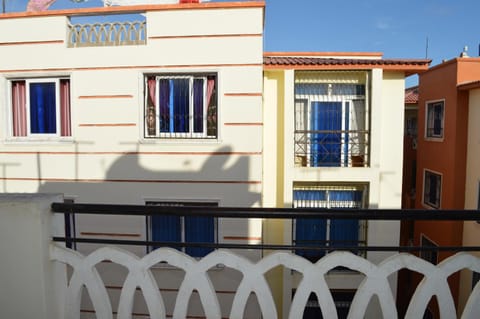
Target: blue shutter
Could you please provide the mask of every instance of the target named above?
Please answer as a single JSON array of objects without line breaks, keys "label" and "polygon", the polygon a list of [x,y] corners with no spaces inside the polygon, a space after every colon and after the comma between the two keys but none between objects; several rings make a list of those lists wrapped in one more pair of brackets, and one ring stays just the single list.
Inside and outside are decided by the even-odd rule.
[{"label": "blue shutter", "polygon": [[[185,238],[186,242],[197,243],[215,243],[214,232],[214,217],[194,216],[185,216]],[[185,252],[189,255],[193,257],[202,257],[213,251],[213,248],[197,247],[187,247]]]},{"label": "blue shutter", "polygon": [[323,132],[311,133],[311,166],[315,167],[322,166],[340,166],[341,154],[341,140],[342,118],[342,102],[311,102],[311,112],[310,129],[313,131],[325,131]]},{"label": "blue shutter", "polygon": [[54,134],[57,132],[56,123],[56,84],[53,82],[41,82],[39,83],[30,83],[29,87],[30,99],[30,132],[33,134]]},{"label": "blue shutter", "polygon": [[155,215],[151,217],[152,240],[154,241],[177,242],[181,242],[181,238],[180,217],[176,216],[164,215]]},{"label": "blue shutter", "polygon": [[[295,246],[325,246],[326,240],[326,219],[307,219],[297,218],[295,226]],[[294,190],[293,197],[296,207],[314,207],[313,204],[317,201],[326,201],[326,192],[318,190]],[[295,253],[310,260],[316,260],[322,257],[325,253],[324,251],[304,250],[298,249]]]},{"label": "blue shutter", "polygon": [[[354,245],[357,246],[359,238],[359,220],[336,220],[334,219],[330,221],[330,246]],[[353,208],[359,208],[361,206],[362,196],[362,191],[349,191],[341,190],[335,191],[329,191],[329,200],[332,208]]]}]

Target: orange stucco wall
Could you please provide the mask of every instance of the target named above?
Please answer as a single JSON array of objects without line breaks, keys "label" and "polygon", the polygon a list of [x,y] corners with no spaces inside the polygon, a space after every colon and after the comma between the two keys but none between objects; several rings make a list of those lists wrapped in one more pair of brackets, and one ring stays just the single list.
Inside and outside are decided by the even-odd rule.
[{"label": "orange stucco wall", "polygon": [[[418,144],[417,153],[417,186],[415,207],[420,209],[429,208],[423,205],[423,178],[425,169],[431,170],[442,175],[441,209],[463,209],[465,196],[466,155],[468,127],[468,92],[458,90],[457,85],[463,83],[480,79],[480,58],[456,58],[436,66],[419,76]],[[414,231],[414,244],[419,246],[422,233],[439,246],[462,246],[463,222],[438,222],[416,221]],[[444,136],[442,140],[426,140],[425,135],[426,113],[426,102],[440,100],[445,100],[444,127]],[[454,278],[450,282],[456,300],[458,285],[458,278]],[[439,253],[439,262],[452,254],[450,252]]]}]

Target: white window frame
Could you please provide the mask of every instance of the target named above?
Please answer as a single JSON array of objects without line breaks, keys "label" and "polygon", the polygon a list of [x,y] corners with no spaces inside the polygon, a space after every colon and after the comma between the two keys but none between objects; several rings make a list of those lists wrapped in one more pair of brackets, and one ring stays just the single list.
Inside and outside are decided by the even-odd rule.
[{"label": "white window frame", "polygon": [[[442,192],[443,186],[443,174],[429,169],[424,169],[423,176],[422,200],[422,204],[426,207],[432,209],[440,209],[441,207]],[[439,188],[440,186],[438,197],[438,205],[433,204],[426,202],[425,194],[426,192],[426,181],[427,173],[430,174],[437,175],[440,179]]]},{"label": "white window frame", "polygon": [[[30,141],[37,142],[44,142],[48,143],[61,141],[64,142],[73,140],[73,125],[71,128],[71,135],[65,136],[61,136],[61,125],[60,92],[60,80],[70,80],[70,121],[72,124],[72,117],[73,111],[71,97],[72,88],[70,75],[66,74],[62,74],[60,75],[48,75],[44,77],[37,75],[33,77],[17,77],[7,78],[7,100],[8,102],[5,110],[8,121],[5,126],[6,141],[14,143],[19,142],[26,142]],[[45,83],[51,82],[55,82],[56,116],[56,133],[52,134],[31,133],[30,112],[30,90],[29,85],[32,83]],[[27,131],[26,136],[14,136],[14,123],[12,105],[13,107],[12,84],[14,82],[21,82],[25,82],[25,103],[26,129]]]},{"label": "white window frame", "polygon": [[[443,141],[445,134],[445,100],[443,99],[438,99],[440,100],[436,100],[426,101],[425,106],[425,134],[424,136],[426,140],[437,141]],[[429,111],[430,107],[434,107],[439,104],[441,104],[442,108],[441,131],[441,135],[434,135],[433,132],[430,136],[429,131],[434,131],[434,126],[432,127],[429,126]]]},{"label": "white window frame", "polygon": [[[218,88],[216,94],[217,98],[216,113],[217,118],[216,123],[216,136],[208,136],[208,114],[207,95],[208,76],[210,75],[215,76],[215,80],[218,81],[218,73],[204,73],[200,72],[198,73],[174,74],[152,74],[155,78],[156,83],[155,96],[155,110],[156,114],[155,135],[148,135],[148,127],[146,123],[147,117],[146,110],[147,112],[147,106],[148,93],[145,93],[144,100],[144,108],[143,112],[144,118],[144,139],[214,139],[218,139],[218,133],[219,129],[218,124],[219,113],[218,102]],[[189,79],[189,132],[160,132],[160,106],[158,102],[160,93],[159,86],[159,79]],[[193,83],[195,79],[203,79],[204,82],[203,87],[203,132],[194,132],[194,119],[193,90]],[[145,75],[145,87],[148,87],[147,82],[148,75]],[[214,85],[217,86],[218,82]]]},{"label": "white window frame", "polygon": [[[40,79],[25,79],[26,87],[26,99],[27,133],[27,137],[60,137],[61,128],[60,115],[60,78],[42,78]],[[31,125],[30,116],[31,112],[30,101],[30,85],[35,83],[55,83],[55,95],[56,129],[56,133],[51,134],[47,133],[31,133]]]}]

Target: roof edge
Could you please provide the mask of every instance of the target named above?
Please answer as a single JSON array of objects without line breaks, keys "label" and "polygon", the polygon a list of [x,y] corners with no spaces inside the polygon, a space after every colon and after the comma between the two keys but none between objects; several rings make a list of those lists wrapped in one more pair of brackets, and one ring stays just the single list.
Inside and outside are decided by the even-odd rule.
[{"label": "roof edge", "polygon": [[327,52],[329,51],[323,52],[288,52],[276,51],[274,52],[264,52],[263,56],[280,57],[330,57],[328,56],[337,57],[383,57],[383,52]]},{"label": "roof edge", "polygon": [[72,9],[50,10],[38,12],[22,12],[0,13],[0,19],[19,18],[43,17],[54,16],[61,16],[65,15],[72,16],[85,15],[108,14],[115,14],[150,11],[176,10],[197,9],[225,9],[248,8],[265,8],[265,1],[249,1],[223,2],[214,2],[171,4],[132,5],[126,6],[97,7]]}]

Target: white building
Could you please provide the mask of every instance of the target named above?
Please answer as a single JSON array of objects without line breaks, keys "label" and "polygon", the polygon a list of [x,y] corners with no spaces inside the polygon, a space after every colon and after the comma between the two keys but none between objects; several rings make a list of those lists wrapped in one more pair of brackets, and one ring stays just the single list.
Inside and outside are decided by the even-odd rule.
[{"label": "white building", "polygon": [[[404,76],[427,69],[427,60],[389,60],[376,53],[263,53],[264,2],[244,2],[141,6],[117,7],[0,15],[0,155],[0,192],[63,193],[66,200],[78,203],[102,203],[150,205],[201,205],[249,207],[401,208]],[[177,219],[130,217],[92,216],[76,216],[71,234],[80,238],[101,238],[169,240],[196,240],[224,243],[258,243],[396,246],[399,238],[399,222],[318,221],[315,232],[303,227],[301,219],[295,222],[224,219]],[[280,312],[286,313],[299,277],[278,271],[267,274]],[[212,271],[221,303],[231,301],[238,274],[220,267]],[[99,26],[74,24],[85,16],[136,13],[140,21],[120,24],[109,22]],[[173,301],[182,273],[160,267],[156,271],[163,279],[161,288]],[[328,276],[333,290],[352,290],[361,278],[352,273],[341,272]],[[119,287],[107,264],[100,268],[113,299],[118,295]],[[390,254],[371,252],[366,257],[376,263]],[[244,255],[255,261],[261,257],[262,251],[242,251]],[[187,253],[196,257],[204,256],[210,250],[186,249]],[[259,315],[253,302],[244,316],[254,318]],[[80,252],[89,253],[94,245],[77,245]],[[313,262],[322,254],[299,253]],[[191,316],[201,315],[203,310],[193,306]],[[83,312],[87,318],[92,308],[85,302]],[[147,252],[143,246],[133,250],[140,256]],[[139,305],[137,311],[141,316],[143,307]]]}]

